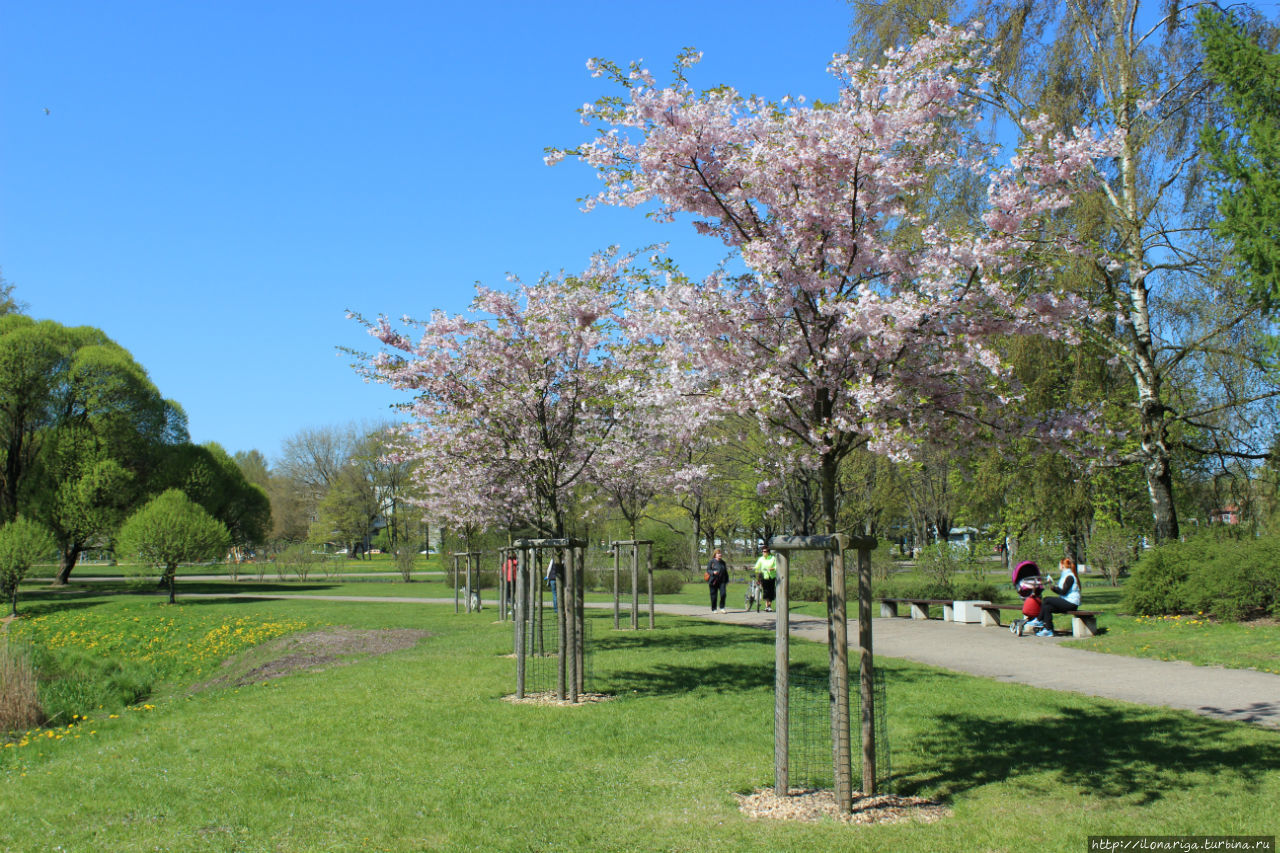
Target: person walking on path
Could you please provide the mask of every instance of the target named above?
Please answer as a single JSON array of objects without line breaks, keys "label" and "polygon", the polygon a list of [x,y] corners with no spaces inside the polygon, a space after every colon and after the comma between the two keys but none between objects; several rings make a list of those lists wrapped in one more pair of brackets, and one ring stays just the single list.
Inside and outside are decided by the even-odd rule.
[{"label": "person walking on path", "polygon": [[553,597],[553,610],[559,613],[558,602],[558,593],[563,584],[565,574],[564,565],[557,559],[553,558],[552,562],[549,564],[545,579],[549,586]]},{"label": "person walking on path", "polygon": [[1078,609],[1082,601],[1081,586],[1074,561],[1070,558],[1065,558],[1060,562],[1061,575],[1057,583],[1050,587],[1056,595],[1043,600],[1040,618],[1044,627],[1035,634],[1040,637],[1050,637],[1054,636],[1053,619],[1054,613],[1066,613]]},{"label": "person walking on path", "polygon": [[729,572],[727,564],[723,559],[721,549],[715,549],[706,569],[705,577],[709,585],[712,613],[725,610]]},{"label": "person walking on path", "polygon": [[777,564],[777,557],[772,555],[769,545],[764,545],[760,556],[753,567],[753,571],[760,577],[762,586],[766,612],[773,612],[773,607],[776,596]]},{"label": "person walking on path", "polygon": [[518,568],[518,558],[515,553],[510,553],[502,566],[505,596],[501,606],[514,610],[516,576]]}]

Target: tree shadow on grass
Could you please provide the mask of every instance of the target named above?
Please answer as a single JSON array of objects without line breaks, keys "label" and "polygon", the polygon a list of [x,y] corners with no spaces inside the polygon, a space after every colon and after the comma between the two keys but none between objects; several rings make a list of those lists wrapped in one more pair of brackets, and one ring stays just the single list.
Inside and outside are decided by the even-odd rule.
[{"label": "tree shadow on grass", "polygon": [[703,663],[664,663],[643,671],[616,672],[597,680],[606,690],[619,694],[636,693],[646,696],[681,695],[693,692],[738,693],[755,691],[773,685],[773,668],[748,664],[722,663],[708,661]]},{"label": "tree shadow on grass", "polygon": [[238,583],[231,587],[228,582],[206,581],[185,581],[179,576],[176,589],[179,597],[184,593],[192,594],[233,596],[238,594],[253,595],[269,595],[312,592],[340,592],[343,587],[341,583],[319,582],[300,583],[296,582],[281,583],[261,582]]},{"label": "tree shadow on grass", "polygon": [[[708,652],[736,647],[751,648],[762,646],[772,646],[774,637],[753,632],[695,631],[614,631],[598,624],[593,624],[592,648],[601,652],[656,650],[666,651],[674,654],[695,653],[704,655]],[[686,628],[700,628],[704,623],[689,622],[678,627]]]},{"label": "tree shadow on grass", "polygon": [[1280,744],[1249,742],[1234,736],[1240,730],[1230,725],[1155,708],[1053,706],[1046,702],[1046,713],[1035,719],[1006,719],[995,713],[945,713],[938,716],[929,730],[915,737],[912,750],[929,757],[926,767],[899,776],[895,787],[902,794],[924,791],[944,798],[989,784],[1050,771],[1060,785],[1083,789],[1100,798],[1126,798],[1141,805],[1157,801],[1167,793],[1199,787],[1207,775],[1232,777],[1249,786],[1280,765]]}]

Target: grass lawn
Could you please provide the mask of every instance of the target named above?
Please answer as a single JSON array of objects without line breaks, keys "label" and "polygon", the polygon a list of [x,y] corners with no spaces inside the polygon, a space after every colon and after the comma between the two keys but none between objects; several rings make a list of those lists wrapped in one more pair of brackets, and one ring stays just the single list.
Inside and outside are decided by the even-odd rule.
[{"label": "grass lawn", "polygon": [[[172,626],[155,644],[189,644],[224,625],[346,625],[357,629],[412,628],[430,632],[412,649],[245,686],[191,692],[185,688],[209,673],[176,675],[145,702],[112,718],[107,712],[0,752],[0,795],[8,819],[0,824],[0,849],[85,851],[550,850],[578,851],[1083,850],[1090,834],[1275,834],[1280,790],[1280,732],[981,679],[884,659],[895,792],[943,799],[954,813],[939,823],[863,827],[747,820],[739,813],[733,794],[772,784],[772,642],[768,633],[659,615],[657,631],[612,632],[609,613],[593,613],[595,688],[615,695],[615,701],[570,708],[512,705],[500,700],[515,687],[508,625],[454,615],[450,606],[283,601],[190,601],[174,606],[133,596],[85,596],[59,602],[33,602],[31,616],[71,611],[82,621]],[[823,668],[825,649],[802,642],[792,647],[796,660]]]},{"label": "grass lawn", "polygon": [[[1100,652],[1280,673],[1280,627],[1269,621],[1236,624],[1215,622],[1196,616],[1170,617],[1133,617],[1120,613],[1123,587],[1112,587],[1099,578],[1085,578],[1085,608],[1104,613],[1098,622],[1103,633],[1091,639],[1067,641],[1072,646]],[[194,575],[206,573],[200,567],[183,568],[178,581],[178,594],[215,594],[228,591],[312,595],[454,599],[454,588],[444,575],[421,573],[408,585],[397,576],[371,578],[333,577],[317,573],[304,582],[292,579],[282,581],[269,574],[260,581],[253,575],[242,573],[239,582],[183,580],[182,574]],[[22,587],[23,604],[45,600],[62,600],[109,591],[125,593],[155,593],[154,577],[127,576],[121,567],[113,568],[120,578],[118,583],[77,583],[74,575],[67,589],[52,592],[44,579],[29,579]],[[656,596],[658,602],[708,606],[707,586],[700,582],[687,583],[679,594]],[[736,575],[729,587],[727,603],[731,610],[741,607],[745,584]],[[792,612],[819,617],[826,615],[824,602],[793,602]],[[612,602],[612,593],[592,592],[586,596],[590,602]],[[482,590],[486,604],[496,601],[498,591],[490,589]],[[624,588],[622,610],[629,613],[630,592]],[[647,595],[642,582],[641,611],[647,611]],[[851,616],[857,604],[850,600]]]}]

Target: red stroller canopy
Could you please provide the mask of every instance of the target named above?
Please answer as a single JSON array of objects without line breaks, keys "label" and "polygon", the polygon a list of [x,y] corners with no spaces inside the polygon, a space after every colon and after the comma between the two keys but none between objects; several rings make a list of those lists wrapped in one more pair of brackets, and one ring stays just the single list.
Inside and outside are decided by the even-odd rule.
[{"label": "red stroller canopy", "polygon": [[1011,573],[1011,582],[1016,586],[1020,580],[1030,576],[1038,576],[1040,572],[1038,565],[1033,561],[1028,561],[1019,562],[1013,569]]}]

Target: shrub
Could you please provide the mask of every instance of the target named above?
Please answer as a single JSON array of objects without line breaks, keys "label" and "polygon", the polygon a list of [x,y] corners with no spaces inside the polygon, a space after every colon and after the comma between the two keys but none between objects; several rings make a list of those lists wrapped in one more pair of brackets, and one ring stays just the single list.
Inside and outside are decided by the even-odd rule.
[{"label": "shrub", "polygon": [[[872,576],[874,580],[887,580],[898,569],[899,565],[897,561],[893,559],[891,548],[886,544],[871,551],[871,560]],[[855,552],[846,558],[846,572],[850,575],[856,575],[857,569],[857,556]]]},{"label": "shrub", "polygon": [[314,553],[312,546],[307,543],[299,543],[291,546],[276,556],[277,574],[282,581],[290,572],[298,581],[306,582],[319,563],[323,559],[323,555]]},{"label": "shrub", "polygon": [[1182,596],[1188,610],[1213,614],[1222,619],[1236,622],[1273,609],[1277,598],[1277,589],[1267,557],[1274,557],[1274,550],[1259,540],[1240,541],[1221,540],[1200,549],[1196,564],[1192,565],[1182,586]]},{"label": "shrub", "polygon": [[1266,612],[1276,613],[1280,607],[1280,539],[1242,540],[1204,535],[1184,542],[1169,543],[1147,551],[1134,567],[1125,590],[1125,607],[1134,615],[1162,615],[1186,612],[1201,612],[1232,621],[1248,618]]},{"label": "shrub", "polygon": [[407,583],[411,581],[417,555],[413,547],[404,543],[395,552],[394,557],[394,561],[403,581]]},{"label": "shrub", "polygon": [[1186,606],[1181,594],[1181,588],[1188,574],[1188,566],[1179,550],[1178,543],[1146,550],[1134,567],[1124,590],[1123,607],[1132,615],[1163,615],[1185,611]]},{"label": "shrub", "polygon": [[0,638],[0,733],[21,730],[38,726],[44,722],[45,715],[39,700],[38,686],[35,671],[28,652],[23,646],[10,642],[5,638]]},{"label": "shrub", "polygon": [[948,542],[940,542],[924,549],[919,557],[918,565],[922,573],[938,588],[949,588],[953,577],[964,565],[964,554]]},{"label": "shrub", "polygon": [[[685,581],[684,573],[672,570],[654,570],[653,576],[654,595],[672,595],[682,592]],[[641,581],[641,589],[647,592],[647,583],[642,574]]]},{"label": "shrub", "polygon": [[[949,600],[983,600],[998,602],[1011,597],[1012,591],[988,582],[966,580],[960,580],[943,583],[933,579],[906,578],[891,580],[876,584],[873,588],[873,595],[878,598],[923,598]],[[850,583],[849,596],[856,596],[856,579]]]},{"label": "shrub", "polygon": [[[811,602],[826,601],[826,580],[813,577],[800,576],[791,578],[788,587],[788,595],[792,601],[802,601]],[[856,578],[853,585],[853,595],[856,595]]]},{"label": "shrub", "polygon": [[1088,545],[1088,561],[1091,567],[1098,569],[1105,575],[1112,586],[1117,586],[1120,576],[1135,562],[1135,542],[1133,536],[1113,522],[1102,522],[1097,525]]},{"label": "shrub", "polygon": [[0,595],[11,604],[11,612],[16,616],[19,584],[34,562],[46,556],[55,549],[55,544],[51,534],[42,525],[19,516],[14,520],[0,526]]}]

